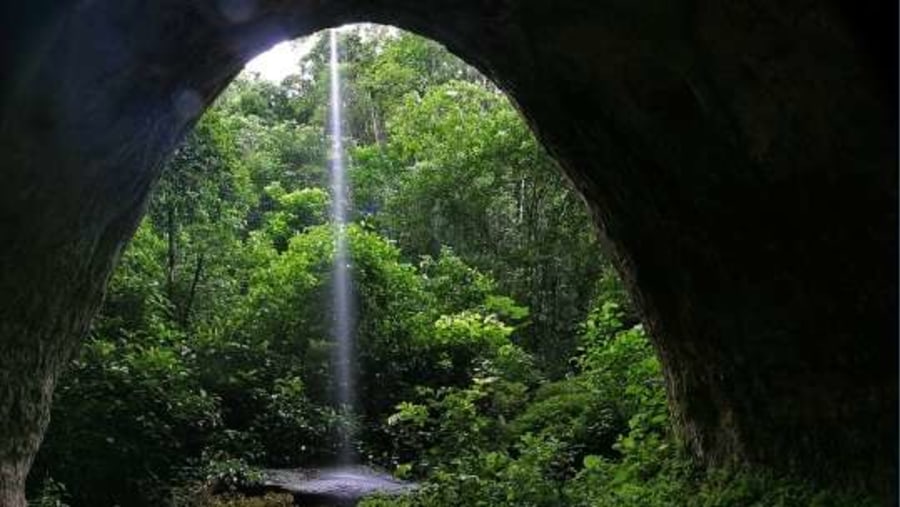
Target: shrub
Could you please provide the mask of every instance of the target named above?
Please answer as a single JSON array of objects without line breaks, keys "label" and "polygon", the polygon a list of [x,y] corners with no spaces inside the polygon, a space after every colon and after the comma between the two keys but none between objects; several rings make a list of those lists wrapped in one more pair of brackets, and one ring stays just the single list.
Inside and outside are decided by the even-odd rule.
[{"label": "shrub", "polygon": [[612,448],[619,435],[627,429],[627,423],[612,401],[601,398],[582,377],[542,385],[527,407],[511,424],[511,430],[514,435],[532,434],[548,438],[555,438],[561,443],[562,449],[575,468],[584,456],[590,454],[599,454],[611,457],[619,454]]},{"label": "shrub", "polygon": [[67,494],[65,486],[61,483],[56,481],[49,477],[42,481],[37,496],[27,502],[30,507],[69,507],[65,501]]},{"label": "shrub", "polygon": [[182,507],[290,507],[294,505],[292,495],[284,493],[270,493],[259,497],[249,497],[238,495],[217,495],[205,494],[192,499],[189,504],[186,504]]}]

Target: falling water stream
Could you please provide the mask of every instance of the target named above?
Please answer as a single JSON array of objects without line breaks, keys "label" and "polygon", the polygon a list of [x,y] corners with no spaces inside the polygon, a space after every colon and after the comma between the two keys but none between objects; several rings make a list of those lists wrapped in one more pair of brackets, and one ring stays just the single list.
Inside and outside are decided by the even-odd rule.
[{"label": "falling water stream", "polygon": [[[334,230],[335,251],[332,276],[331,303],[333,351],[332,360],[335,403],[345,419],[350,420],[356,412],[354,340],[356,323],[347,234],[347,212],[349,204],[345,173],[341,113],[342,107],[337,33],[334,29],[330,31],[330,95],[328,129],[330,140],[330,182],[332,193],[331,217]],[[352,425],[341,423],[336,466],[316,469],[268,469],[262,484],[267,488],[290,492],[294,495],[295,505],[348,506],[356,505],[360,498],[373,493],[400,494],[414,488],[414,484],[396,480],[390,474],[360,464],[355,449]]]},{"label": "falling water stream", "polygon": [[[353,359],[355,322],[352,293],[349,252],[347,238],[347,213],[348,205],[342,132],[341,95],[337,30],[331,29],[330,34],[330,98],[329,133],[331,141],[330,150],[330,174],[332,195],[331,216],[334,229],[335,247],[332,282],[332,337],[334,341],[333,361],[335,384],[335,401],[342,414],[352,417],[355,407],[355,367]],[[338,458],[339,465],[350,465],[356,461],[353,444],[353,437],[350,424],[341,424]]]}]

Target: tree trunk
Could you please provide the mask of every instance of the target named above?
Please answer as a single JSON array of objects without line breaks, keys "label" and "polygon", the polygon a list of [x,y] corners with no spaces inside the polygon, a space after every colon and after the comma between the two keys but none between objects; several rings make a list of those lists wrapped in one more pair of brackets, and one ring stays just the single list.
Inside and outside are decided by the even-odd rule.
[{"label": "tree trunk", "polygon": [[166,286],[167,296],[171,305],[175,306],[175,289],[177,261],[177,226],[175,218],[175,206],[170,202],[166,202],[166,226],[167,248],[166,281]]},{"label": "tree trunk", "polygon": [[191,313],[196,294],[196,290],[201,277],[204,260],[204,256],[201,252],[197,257],[193,276],[188,295],[182,314],[181,324],[183,329],[187,329],[190,323]]}]

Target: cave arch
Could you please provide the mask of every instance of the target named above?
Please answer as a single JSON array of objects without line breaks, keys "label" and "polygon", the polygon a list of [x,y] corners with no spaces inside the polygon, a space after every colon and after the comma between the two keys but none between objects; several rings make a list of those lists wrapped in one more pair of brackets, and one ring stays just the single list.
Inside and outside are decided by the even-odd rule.
[{"label": "cave arch", "polygon": [[441,42],[496,81],[508,93],[583,196],[643,311],[664,365],[673,412],[682,436],[700,460],[713,464],[748,462],[850,481],[884,493],[896,473],[897,383],[896,282],[897,182],[896,81],[890,69],[896,62],[890,3],[862,8],[826,0],[794,6],[773,1],[636,3],[563,1],[263,0],[41,2],[6,6],[0,25],[8,41],[0,51],[0,64],[8,73],[2,84],[0,136],[4,182],[0,190],[0,292],[0,505],[24,506],[23,482],[46,425],[55,378],[87,329],[119,250],[136,226],[163,160],[206,107],[252,56],[275,42],[344,23],[367,21],[400,26]]}]

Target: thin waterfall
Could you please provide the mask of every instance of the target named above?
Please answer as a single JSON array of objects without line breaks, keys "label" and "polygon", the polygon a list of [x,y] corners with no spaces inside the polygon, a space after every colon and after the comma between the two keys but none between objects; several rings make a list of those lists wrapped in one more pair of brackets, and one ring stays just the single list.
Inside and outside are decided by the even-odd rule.
[{"label": "thin waterfall", "polygon": [[[331,215],[334,232],[335,250],[332,281],[332,309],[333,367],[335,400],[339,410],[348,420],[355,412],[355,372],[354,349],[355,320],[347,232],[347,219],[348,199],[345,178],[345,167],[342,131],[341,96],[337,32],[332,28],[330,34],[330,110],[329,133],[331,141],[330,150],[330,181],[332,193]],[[352,425],[341,423],[338,457],[339,464],[346,465],[354,463],[356,459],[353,443]]]}]

